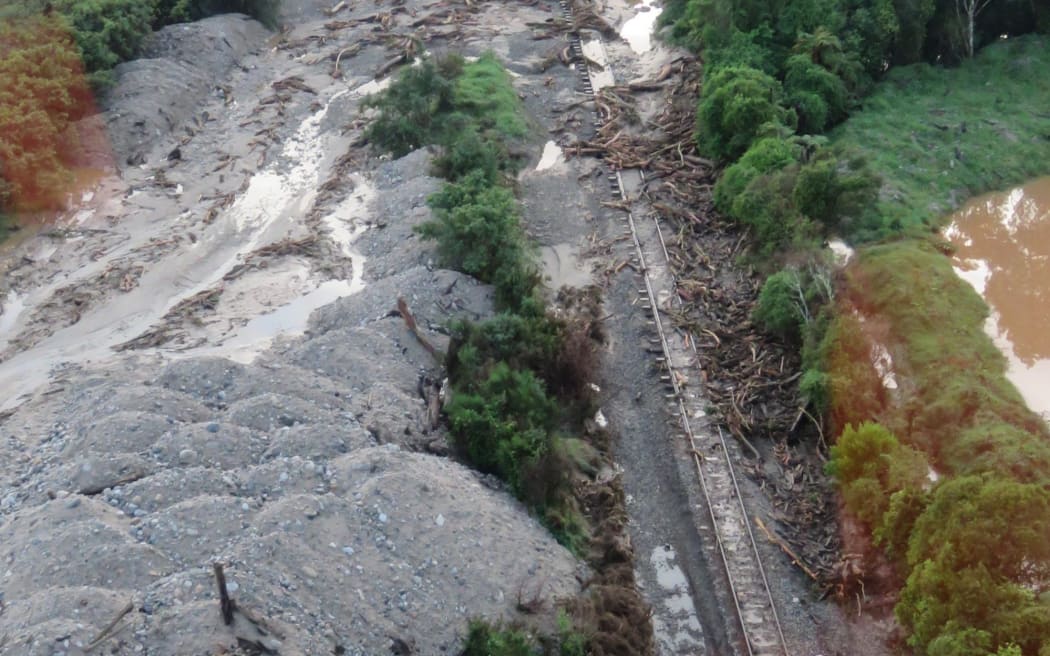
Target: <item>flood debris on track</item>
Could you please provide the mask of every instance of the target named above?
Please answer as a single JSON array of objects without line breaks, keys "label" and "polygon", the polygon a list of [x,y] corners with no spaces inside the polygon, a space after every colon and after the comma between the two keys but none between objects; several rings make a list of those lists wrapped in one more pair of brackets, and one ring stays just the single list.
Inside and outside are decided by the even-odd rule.
[{"label": "flood debris on track", "polygon": [[[713,161],[699,155],[693,138],[696,100],[699,94],[701,67],[694,57],[684,55],[664,64],[652,79],[596,90],[594,105],[603,123],[592,138],[573,141],[564,147],[566,157],[597,156],[612,170],[645,169],[645,180],[633,197],[603,205],[628,211],[642,198],[671,226],[665,243],[677,280],[677,292],[684,303],[681,309],[662,305],[677,326],[692,334],[703,374],[703,394],[718,411],[718,419],[755,459],[738,463],[768,493],[774,512],[759,535],[780,547],[825,593],[852,594],[858,579],[850,556],[842,553],[833,486],[823,472],[826,448],[798,390],[800,363],[798,350],[762,332],[750,319],[763,279],[737,264],[746,255],[747,233],[717,214],[710,195],[718,173]],[[658,92],[666,100],[657,114],[643,117],[638,101],[640,94]],[[630,262],[617,262],[615,272]]]}]

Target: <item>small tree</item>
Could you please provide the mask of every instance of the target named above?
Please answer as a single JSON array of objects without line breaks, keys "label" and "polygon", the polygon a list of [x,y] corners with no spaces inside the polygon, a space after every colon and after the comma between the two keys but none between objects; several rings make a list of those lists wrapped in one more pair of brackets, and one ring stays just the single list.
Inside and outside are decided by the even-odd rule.
[{"label": "small tree", "polygon": [[954,4],[956,17],[963,32],[962,37],[966,56],[972,58],[975,52],[975,40],[976,22],[979,14],[991,4],[993,0],[955,0]]},{"label": "small tree", "polygon": [[793,126],[795,119],[780,104],[782,93],[780,83],[768,74],[746,66],[728,66],[718,70],[705,81],[704,94],[700,102],[697,115],[697,144],[700,151],[719,159],[730,160],[739,157],[762,133],[781,125]]}]

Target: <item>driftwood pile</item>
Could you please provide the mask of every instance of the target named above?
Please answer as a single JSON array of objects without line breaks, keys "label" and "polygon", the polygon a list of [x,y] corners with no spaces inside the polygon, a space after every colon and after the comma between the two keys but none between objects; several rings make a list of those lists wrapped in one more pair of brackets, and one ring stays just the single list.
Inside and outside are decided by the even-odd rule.
[{"label": "driftwood pile", "polygon": [[[682,58],[670,63],[651,81],[602,89],[595,96],[595,108],[605,122],[592,138],[572,143],[565,150],[567,156],[600,156],[610,170],[644,169],[646,180],[639,195],[664,221],[667,244],[683,306],[670,312],[675,323],[693,336],[699,353],[705,395],[718,410],[725,427],[757,458],[744,466],[769,494],[775,513],[757,531],[778,545],[804,571],[827,590],[844,588],[843,579],[856,576],[850,561],[841,557],[833,487],[823,473],[824,457],[820,427],[811,421],[797,390],[800,366],[798,348],[769,337],[752,324],[751,316],[763,278],[736,264],[747,248],[747,235],[739,226],[721,217],[714,208],[711,194],[717,171],[714,163],[698,154],[694,138],[695,105],[700,92],[700,67],[694,60]],[[651,119],[642,119],[636,107],[636,94],[660,90],[664,95],[663,111]],[[642,206],[635,197],[621,204],[638,212]]]}]

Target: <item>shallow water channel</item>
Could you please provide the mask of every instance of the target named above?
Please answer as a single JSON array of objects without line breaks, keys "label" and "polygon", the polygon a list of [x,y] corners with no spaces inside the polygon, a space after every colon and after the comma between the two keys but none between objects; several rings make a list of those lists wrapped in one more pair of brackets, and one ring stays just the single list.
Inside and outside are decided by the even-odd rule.
[{"label": "shallow water channel", "polygon": [[1008,360],[1008,376],[1034,411],[1050,418],[1050,265],[1050,177],[1044,177],[1007,191],[980,196],[953,215],[944,234],[957,248],[953,264],[957,274],[971,284],[990,306],[991,312],[985,328]]}]

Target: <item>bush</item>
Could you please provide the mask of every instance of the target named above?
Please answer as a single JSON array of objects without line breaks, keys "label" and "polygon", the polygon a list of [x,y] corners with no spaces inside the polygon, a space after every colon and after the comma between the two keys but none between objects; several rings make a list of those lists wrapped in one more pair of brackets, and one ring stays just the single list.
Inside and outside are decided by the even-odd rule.
[{"label": "bush", "polygon": [[277,29],[281,0],[158,0],[154,25],[158,28],[168,24],[192,21],[222,13],[242,13],[254,18],[271,29]]},{"label": "bush", "polygon": [[804,244],[814,242],[816,233],[811,224],[797,209],[792,201],[791,193],[795,185],[797,166],[791,166],[766,175],[759,175],[750,181],[744,191],[735,198],[729,215],[751,228],[753,237],[752,249],[762,257],[769,257],[794,244]]},{"label": "bush", "polygon": [[734,202],[752,181],[760,175],[772,173],[797,162],[801,155],[801,147],[791,141],[778,137],[769,137],[756,140],[737,162],[725,169],[715,186],[713,197],[716,207],[724,213],[730,213]]},{"label": "bush", "polygon": [[401,157],[416,149],[438,141],[441,122],[435,119],[440,115],[453,112],[454,76],[459,58],[450,56],[441,61],[426,58],[418,66],[402,67],[397,79],[388,89],[365,100],[364,106],[379,109],[379,115],[368,127],[365,134],[373,144],[390,152],[396,157]]},{"label": "bush", "polygon": [[92,94],[85,78],[78,53],[64,19],[54,15],[6,21],[0,25],[0,174],[4,178],[0,186],[0,211],[16,211],[51,209],[61,206],[70,177],[67,166],[74,154],[75,144],[66,132],[72,123],[93,111]]},{"label": "bush", "polygon": [[845,83],[834,73],[815,62],[809,53],[795,55],[787,59],[784,80],[784,91],[788,105],[795,108],[798,118],[800,132],[819,134],[828,127],[841,121],[846,117],[848,93]]},{"label": "bush", "polygon": [[585,636],[575,629],[571,619],[563,610],[559,610],[557,617],[558,636],[542,639],[542,644],[537,644],[535,640],[522,629],[512,626],[494,625],[484,620],[475,619],[470,622],[467,636],[461,656],[561,656],[586,656],[588,652],[588,642]]},{"label": "bush", "polygon": [[562,337],[562,325],[543,314],[527,316],[511,312],[502,312],[487,320],[479,323],[461,322],[452,325],[453,336],[446,363],[451,382],[455,385],[467,387],[486,378],[492,366],[499,362],[504,362],[516,369],[530,369],[552,384],[556,383],[543,374],[550,371],[559,350]]},{"label": "bush", "polygon": [[732,160],[743,154],[760,135],[782,125],[794,126],[794,116],[779,106],[782,94],[780,83],[768,74],[747,66],[728,66],[718,70],[705,80],[704,91],[697,111],[697,144],[700,151],[712,157],[723,160]]},{"label": "bush", "polygon": [[771,275],[764,283],[754,310],[754,320],[768,332],[790,339],[796,339],[800,334],[800,327],[804,320],[803,312],[800,307],[802,290],[798,272],[785,270]]},{"label": "bush", "polygon": [[110,79],[108,72],[115,66],[136,56],[143,40],[150,35],[154,9],[152,3],[139,0],[60,0],[56,7],[70,24],[85,67],[96,86],[108,83]]},{"label": "bush", "polygon": [[890,507],[890,499],[893,494],[903,489],[921,489],[927,480],[928,465],[920,452],[901,444],[893,434],[879,424],[866,422],[855,428],[848,424],[832,449],[828,470],[839,482],[847,508],[871,528],[880,527],[883,516]]},{"label": "bush", "polygon": [[992,476],[966,476],[944,481],[932,493],[931,501],[915,522],[907,555],[911,571],[896,611],[898,619],[911,633],[909,644],[928,653],[988,653],[1013,644],[1025,654],[1036,654],[1050,646],[1050,601],[1033,593],[1045,584],[1050,566],[1050,491],[1041,486],[1021,483]]},{"label": "bush", "polygon": [[490,184],[484,172],[474,171],[457,183],[444,185],[441,191],[431,196],[427,201],[437,218],[418,227],[416,231],[425,237],[435,239],[443,263],[489,283],[497,282],[497,272],[506,267],[522,267],[525,262],[524,237],[521,231],[515,197],[508,189]]},{"label": "bush", "polygon": [[843,229],[849,232],[856,231],[858,226],[879,221],[874,210],[880,184],[877,178],[862,161],[850,160],[823,149],[809,162],[800,168],[792,194],[793,201],[798,210],[812,220],[822,224],[826,230],[833,231]]},{"label": "bush", "polygon": [[547,397],[542,383],[529,371],[512,370],[506,363],[498,363],[492,369],[487,379],[478,385],[475,392],[455,392],[446,409],[455,441],[474,465],[483,471],[497,475],[506,482],[517,495],[521,496],[523,491],[523,470],[534,465],[550,450],[552,431],[557,420],[558,410],[556,403]]},{"label": "bush", "polygon": [[587,656],[587,641],[586,637],[575,629],[569,616],[563,611],[559,611],[557,618],[559,637],[561,644],[559,652],[559,656]]},{"label": "bush", "polygon": [[502,628],[498,626],[494,626],[483,620],[474,619],[470,622],[466,640],[461,656],[536,656],[537,650],[532,640],[524,631],[514,628]]},{"label": "bush", "polygon": [[[450,134],[456,135],[443,138],[441,145],[441,153],[434,161],[435,173],[440,177],[453,182],[459,181],[471,173],[478,173],[491,185],[498,182],[501,169],[507,158],[506,151],[498,144],[481,136],[475,127],[467,123],[462,129]],[[465,118],[459,117],[465,122]]]}]

